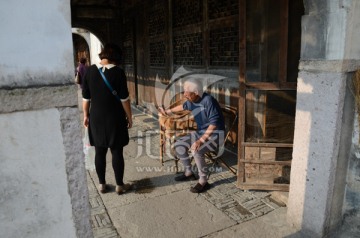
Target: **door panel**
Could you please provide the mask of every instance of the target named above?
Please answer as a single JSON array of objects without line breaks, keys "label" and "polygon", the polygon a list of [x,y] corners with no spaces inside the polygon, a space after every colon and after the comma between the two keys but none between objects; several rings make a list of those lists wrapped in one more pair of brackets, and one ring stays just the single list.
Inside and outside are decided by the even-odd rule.
[{"label": "door panel", "polygon": [[[240,54],[245,60],[240,63],[240,83],[239,116],[240,120],[239,131],[239,145],[238,152],[239,160],[238,187],[245,189],[280,190],[288,191],[290,180],[291,162],[296,106],[296,87],[297,67],[301,49],[293,43],[289,46],[288,42],[291,38],[300,44],[300,40],[295,37],[300,37],[301,25],[301,16],[304,10],[300,0],[286,0],[240,0],[240,11],[245,17],[240,18],[240,31],[245,39],[240,39]],[[295,34],[290,38],[288,32]],[[292,63],[288,67],[288,61]]]}]

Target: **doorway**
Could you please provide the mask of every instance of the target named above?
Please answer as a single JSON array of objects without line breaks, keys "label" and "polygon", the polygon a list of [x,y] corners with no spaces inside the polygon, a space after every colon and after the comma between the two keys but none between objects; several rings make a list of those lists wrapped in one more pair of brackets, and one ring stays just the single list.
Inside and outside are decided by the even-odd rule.
[{"label": "doorway", "polygon": [[301,0],[280,0],[276,1],[260,0],[241,0],[240,27],[240,79],[239,114],[240,121],[239,126],[238,170],[238,187],[242,189],[275,190],[289,191],[292,154],[293,138],[295,122],[297,74],[300,56],[301,36],[301,17],[304,13],[304,8]]}]

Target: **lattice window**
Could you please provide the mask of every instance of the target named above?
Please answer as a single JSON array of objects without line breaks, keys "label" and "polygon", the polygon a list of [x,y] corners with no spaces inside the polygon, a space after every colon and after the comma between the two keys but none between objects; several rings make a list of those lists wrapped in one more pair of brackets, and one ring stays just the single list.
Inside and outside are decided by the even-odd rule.
[{"label": "lattice window", "polygon": [[134,58],[133,51],[134,53],[133,42],[133,25],[130,20],[125,22],[127,23],[123,24],[123,31],[123,52],[124,64],[129,64],[133,65],[134,63]]},{"label": "lattice window", "polygon": [[160,41],[162,42],[154,42],[150,43],[150,66],[154,66],[163,67],[165,66],[165,46],[164,41]]},{"label": "lattice window", "polygon": [[128,21],[122,25],[123,29],[123,41],[125,41],[132,40],[133,36],[132,31],[133,33],[133,25],[131,21]]},{"label": "lattice window", "polygon": [[162,69],[156,68],[158,69],[150,69],[149,72],[149,80],[156,81],[154,80],[159,80],[163,83],[164,83],[168,82],[169,78],[169,76],[167,70],[168,69]]},{"label": "lattice window", "polygon": [[239,61],[238,57],[239,53],[238,38],[238,29],[237,25],[232,27],[226,27],[219,29],[214,29],[210,31],[210,65],[215,66],[239,66]]},{"label": "lattice window", "polygon": [[173,40],[174,50],[173,48],[174,54],[174,64],[181,65],[201,65],[203,64],[202,49],[203,48],[202,35],[201,33],[196,33],[192,34],[187,34],[176,36],[174,36]]},{"label": "lattice window", "polygon": [[130,65],[134,64],[134,56],[133,54],[134,50],[133,45],[131,41],[126,41],[128,42],[124,42],[123,53],[124,59],[124,63],[127,64],[132,64]]},{"label": "lattice window", "polygon": [[215,0],[208,0],[209,18],[210,19],[215,19],[229,16],[238,15],[238,8],[239,10],[238,3],[240,1],[236,0],[221,0],[223,1]]},{"label": "lattice window", "polygon": [[149,7],[147,17],[148,26],[149,32],[149,36],[152,37],[164,34],[165,33],[166,23],[166,18],[165,20],[166,14],[166,6],[165,1],[161,0],[159,1],[153,1],[149,2]]},{"label": "lattice window", "polygon": [[173,3],[172,7],[173,19],[173,27],[178,27],[199,23],[202,21],[203,14],[202,13],[202,0],[174,0]]}]

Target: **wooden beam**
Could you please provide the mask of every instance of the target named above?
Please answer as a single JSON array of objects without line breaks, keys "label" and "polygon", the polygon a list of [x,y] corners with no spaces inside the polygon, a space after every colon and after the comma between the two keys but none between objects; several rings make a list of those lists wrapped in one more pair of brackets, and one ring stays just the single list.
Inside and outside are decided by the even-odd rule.
[{"label": "wooden beam", "polygon": [[256,143],[246,142],[242,142],[243,146],[252,147],[275,147],[273,148],[280,147],[285,147],[292,148],[293,146],[293,144],[283,143]]},{"label": "wooden beam", "polygon": [[[244,149],[242,144],[244,139],[245,129],[245,88],[246,56],[246,0],[239,0],[239,83],[238,112],[238,116],[239,120],[238,127],[238,161],[244,158]],[[239,185],[241,180],[242,182],[244,178],[244,168],[241,163],[238,162],[238,170],[237,168],[238,173],[237,184]]]}]

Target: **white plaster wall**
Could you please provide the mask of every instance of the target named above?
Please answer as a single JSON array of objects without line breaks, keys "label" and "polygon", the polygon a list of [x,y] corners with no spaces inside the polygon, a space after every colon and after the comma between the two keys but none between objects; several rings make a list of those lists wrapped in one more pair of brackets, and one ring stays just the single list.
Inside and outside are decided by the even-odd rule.
[{"label": "white plaster wall", "polygon": [[54,109],[45,110],[0,114],[0,165],[0,229],[2,238],[25,237],[29,238],[50,237],[54,238],[77,237],[72,216],[72,210],[66,173],[64,144],[60,126],[60,115],[58,110]]},{"label": "white plaster wall", "polygon": [[359,59],[360,51],[360,47],[358,43],[360,40],[360,31],[359,33],[360,22],[358,15],[360,8],[360,0],[329,0],[325,1],[319,0],[304,0],[308,13],[302,17],[302,31],[301,58],[306,60],[313,59],[339,60],[346,59]]},{"label": "white plaster wall", "polygon": [[90,45],[90,33],[86,30],[79,28],[72,28],[72,33],[77,34],[82,37],[84,38],[88,45]]},{"label": "white plaster wall", "polygon": [[344,8],[338,8],[333,12],[329,12],[326,17],[327,17],[327,22],[325,26],[326,28],[326,35],[324,36],[326,40],[326,59],[331,60],[343,59],[345,50],[345,44],[346,26],[347,14]]},{"label": "white plaster wall", "polygon": [[296,112],[293,156],[288,206],[288,221],[304,232],[308,232],[314,237],[322,237],[327,228],[331,210],[330,205],[332,201],[338,155],[342,115],[346,82],[344,74],[338,73],[319,73],[301,72],[298,79]]},{"label": "white plaster wall", "polygon": [[98,55],[101,51],[102,47],[102,43],[100,41],[95,35],[88,31],[80,28],[73,28],[72,31],[72,33],[77,34],[79,35],[85,39],[89,47],[90,57],[90,64],[95,64],[100,62],[100,59]]},{"label": "white plaster wall", "polygon": [[0,87],[22,87],[30,85],[37,85],[60,84],[68,83],[72,80],[74,71],[73,60],[73,51],[71,29],[70,0],[14,0],[12,1],[2,1],[0,9],[0,24],[2,33],[0,35],[0,56]]},{"label": "white plaster wall", "polygon": [[100,41],[94,34],[90,33],[90,48],[91,64],[95,64],[100,62],[100,59],[98,55],[101,51],[102,45]]},{"label": "white plaster wall", "polygon": [[348,31],[346,33],[345,54],[345,58],[350,59],[360,59],[360,43],[359,45],[360,39],[360,19],[359,15],[360,9],[360,1],[358,0],[355,0],[351,1],[343,1],[349,3],[346,6],[347,11],[349,12],[347,22]]},{"label": "white plaster wall", "polygon": [[290,187],[287,220],[310,237],[322,237],[341,224],[342,214],[341,210],[344,197],[345,181],[349,154],[353,112],[351,108],[352,104],[346,89],[352,71],[356,70],[359,65],[360,54],[359,47],[360,34],[359,29],[360,18],[358,13],[360,1],[356,0],[304,0],[306,12],[302,19],[302,39],[300,69],[297,87],[297,98],[293,155]]},{"label": "white plaster wall", "polygon": [[92,237],[86,175],[83,157],[81,137],[81,126],[78,113],[77,87],[73,82],[73,45],[72,41],[70,0],[14,0],[12,1],[2,1],[0,5],[0,24],[2,32],[0,38],[0,166],[0,237]]}]

